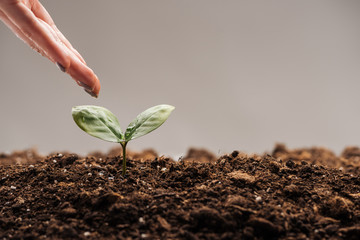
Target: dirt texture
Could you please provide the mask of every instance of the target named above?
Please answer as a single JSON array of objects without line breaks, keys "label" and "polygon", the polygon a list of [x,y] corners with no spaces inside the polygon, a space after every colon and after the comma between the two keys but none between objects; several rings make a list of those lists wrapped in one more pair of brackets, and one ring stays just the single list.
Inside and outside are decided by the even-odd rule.
[{"label": "dirt texture", "polygon": [[238,151],[218,157],[206,150],[192,149],[178,162],[159,155],[152,150],[129,154],[127,176],[121,176],[121,164],[120,149],[114,149],[106,154],[95,152],[83,157],[69,153],[53,153],[48,156],[41,156],[33,150],[0,155],[0,239],[260,239],[359,239],[360,233],[360,149],[356,147],[349,147],[339,156],[324,148],[314,148],[289,150],[283,145],[277,145],[272,153],[260,155],[247,155]]}]

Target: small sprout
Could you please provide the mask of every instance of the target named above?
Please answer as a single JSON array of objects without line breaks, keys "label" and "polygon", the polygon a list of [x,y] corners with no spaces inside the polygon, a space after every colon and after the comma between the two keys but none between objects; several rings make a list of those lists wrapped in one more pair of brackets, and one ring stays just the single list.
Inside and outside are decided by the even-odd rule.
[{"label": "small sprout", "polygon": [[123,150],[123,164],[122,175],[125,175],[126,169],[126,146],[129,141],[145,135],[151,132],[159,127],[166,121],[170,114],[174,109],[174,107],[169,105],[157,105],[146,110],[137,116],[128,126],[125,132],[122,132],[120,126],[118,119],[108,110],[102,107],[96,106],[78,106],[72,108],[72,116],[77,125],[84,131],[90,135],[106,141],[120,143]]}]

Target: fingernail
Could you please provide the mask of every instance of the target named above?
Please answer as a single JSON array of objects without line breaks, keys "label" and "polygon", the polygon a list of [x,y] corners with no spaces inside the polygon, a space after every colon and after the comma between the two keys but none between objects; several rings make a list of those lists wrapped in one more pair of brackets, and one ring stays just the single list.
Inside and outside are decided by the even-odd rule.
[{"label": "fingernail", "polygon": [[66,70],[64,66],[57,62],[56,64],[59,69],[63,72],[67,71]]},{"label": "fingernail", "polygon": [[85,89],[91,92],[92,92],[92,88],[86,84],[82,82],[78,81],[78,84]]},{"label": "fingernail", "polygon": [[77,81],[78,85],[84,88],[85,93],[86,92],[93,97],[97,98],[99,96],[97,95],[95,93],[94,94],[91,87],[84,83],[79,81]]},{"label": "fingernail", "polygon": [[85,88],[84,87],[84,91],[88,93],[90,95],[95,98],[99,97],[98,96],[90,90],[89,90]]}]

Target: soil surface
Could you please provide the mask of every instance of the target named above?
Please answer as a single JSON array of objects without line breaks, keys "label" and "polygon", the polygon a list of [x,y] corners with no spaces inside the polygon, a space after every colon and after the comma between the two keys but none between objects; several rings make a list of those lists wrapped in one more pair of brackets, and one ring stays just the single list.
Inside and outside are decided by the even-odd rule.
[{"label": "soil surface", "polygon": [[129,154],[127,175],[122,178],[120,149],[114,149],[106,154],[97,152],[84,156],[68,153],[54,153],[47,156],[41,156],[32,150],[0,155],[0,239],[191,239],[359,239],[360,233],[360,149],[355,147],[346,148],[339,157],[327,149],[317,148],[288,150],[284,145],[277,145],[271,154],[247,155],[237,151],[218,157],[205,150],[191,149],[188,154],[177,162],[171,159],[161,156],[152,150]]}]

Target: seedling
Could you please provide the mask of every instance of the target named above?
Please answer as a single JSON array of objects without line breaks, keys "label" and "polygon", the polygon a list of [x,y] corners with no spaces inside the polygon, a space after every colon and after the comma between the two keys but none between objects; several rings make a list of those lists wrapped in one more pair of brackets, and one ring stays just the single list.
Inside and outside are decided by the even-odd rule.
[{"label": "seedling", "polygon": [[175,107],[168,105],[157,105],[146,110],[137,116],[128,126],[124,134],[121,130],[119,122],[115,115],[105,108],[97,106],[91,106],[78,106],[72,108],[72,115],[75,122],[81,129],[92,136],[99,138],[106,141],[120,143],[123,151],[123,164],[122,175],[124,176],[126,172],[126,146],[129,141],[145,135],[151,132],[159,127],[166,121],[170,114],[175,108]]}]

